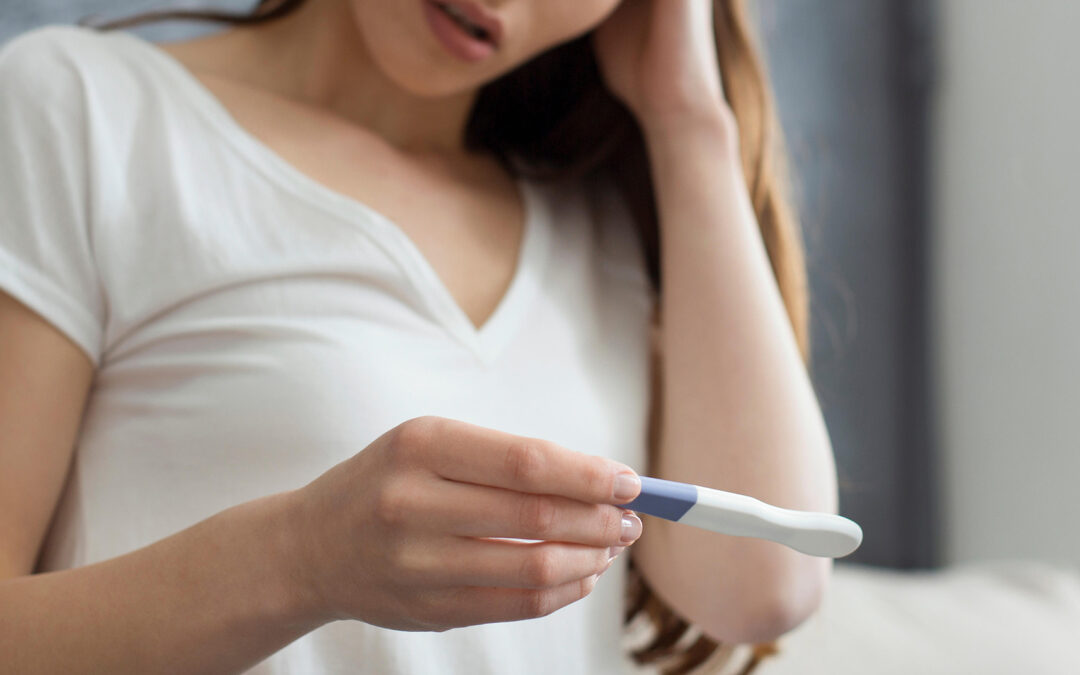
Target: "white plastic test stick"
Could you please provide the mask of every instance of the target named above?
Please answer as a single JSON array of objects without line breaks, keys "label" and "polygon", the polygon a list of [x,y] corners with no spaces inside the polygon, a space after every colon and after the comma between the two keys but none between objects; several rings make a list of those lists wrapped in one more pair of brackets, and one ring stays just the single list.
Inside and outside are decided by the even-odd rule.
[{"label": "white plastic test stick", "polygon": [[850,519],[830,513],[792,510],[771,505],[749,496],[690,484],[642,476],[642,489],[638,498],[622,507],[723,534],[759,538],[782,544],[809,555],[836,558],[848,555],[860,546],[863,534],[860,526]]}]

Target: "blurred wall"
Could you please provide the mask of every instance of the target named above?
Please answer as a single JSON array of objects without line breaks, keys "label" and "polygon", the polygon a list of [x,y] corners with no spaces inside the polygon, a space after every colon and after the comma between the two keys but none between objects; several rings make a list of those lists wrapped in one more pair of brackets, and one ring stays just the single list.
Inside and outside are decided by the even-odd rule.
[{"label": "blurred wall", "polygon": [[935,118],[933,288],[937,348],[935,362],[942,409],[944,553],[947,563],[982,558],[1031,556],[1080,563],[1080,189],[1080,1],[1052,0],[1024,3],[1007,0],[943,0],[941,8],[941,83]]},{"label": "blurred wall", "polygon": [[937,461],[932,440],[932,401],[926,377],[925,273],[927,104],[935,73],[932,43],[934,12],[929,0],[752,0],[772,79],[792,165],[810,280],[813,383],[828,426],[839,471],[840,511],[863,526],[864,542],[848,561],[902,568],[935,566],[939,560]]}]

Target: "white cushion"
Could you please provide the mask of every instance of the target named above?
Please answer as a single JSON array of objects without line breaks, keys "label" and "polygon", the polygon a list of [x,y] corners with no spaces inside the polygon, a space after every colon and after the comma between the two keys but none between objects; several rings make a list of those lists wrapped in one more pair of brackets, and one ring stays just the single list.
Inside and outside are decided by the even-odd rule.
[{"label": "white cushion", "polygon": [[1066,565],[1024,560],[1004,560],[964,564],[934,571],[900,571],[836,562],[830,589],[818,612],[779,640],[780,653],[765,660],[753,675],[824,675],[871,674],[875,675],[1054,674],[1080,673],[1080,569]]}]

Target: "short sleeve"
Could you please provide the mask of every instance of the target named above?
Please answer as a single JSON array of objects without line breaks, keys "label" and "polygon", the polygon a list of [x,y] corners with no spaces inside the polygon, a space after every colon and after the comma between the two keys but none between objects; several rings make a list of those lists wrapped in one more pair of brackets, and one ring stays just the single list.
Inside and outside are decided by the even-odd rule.
[{"label": "short sleeve", "polygon": [[100,364],[105,320],[105,302],[94,258],[91,233],[86,104],[77,67],[64,52],[64,28],[46,27],[22,34],[0,48],[0,288],[44,318],[86,352],[96,366]]}]

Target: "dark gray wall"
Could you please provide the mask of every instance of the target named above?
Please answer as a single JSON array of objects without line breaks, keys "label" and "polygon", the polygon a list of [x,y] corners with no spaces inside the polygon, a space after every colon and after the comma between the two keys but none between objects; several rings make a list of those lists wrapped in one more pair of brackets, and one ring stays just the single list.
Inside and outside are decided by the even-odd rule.
[{"label": "dark gray wall", "polygon": [[926,380],[927,337],[925,276],[927,103],[933,72],[931,4],[924,0],[761,0],[755,4],[798,187],[812,293],[813,376],[836,453],[841,483],[841,512],[864,526],[864,544],[849,560],[903,567],[931,566],[938,562],[936,458],[931,446],[933,397]]},{"label": "dark gray wall", "polygon": [[[932,397],[925,384],[924,260],[925,213],[923,175],[925,89],[931,72],[927,36],[926,0],[760,0],[755,4],[799,189],[812,291],[812,330],[815,386],[831,433],[841,479],[841,512],[863,525],[865,543],[849,560],[900,567],[923,566],[937,562],[935,460],[930,443]],[[164,0],[5,0],[0,13],[0,40],[46,22],[71,22],[93,12],[116,16],[171,4]],[[177,39],[208,29],[203,25],[173,23],[138,30],[151,39]],[[252,0],[207,0],[205,4],[239,10],[253,5]],[[173,2],[171,6],[201,6],[197,1]]]}]

